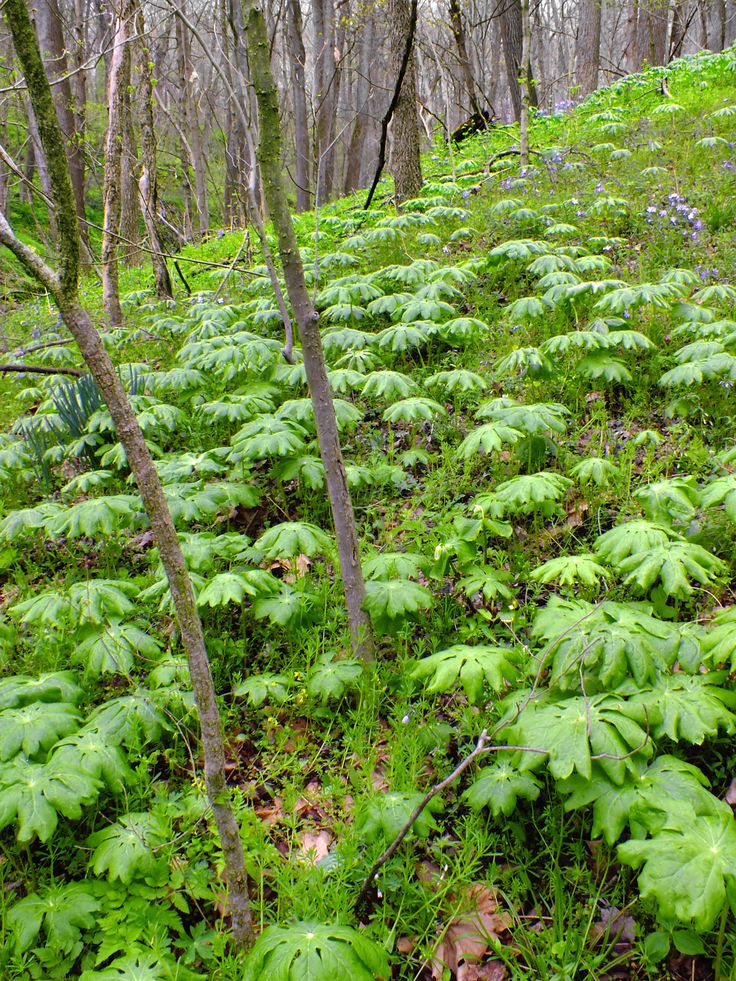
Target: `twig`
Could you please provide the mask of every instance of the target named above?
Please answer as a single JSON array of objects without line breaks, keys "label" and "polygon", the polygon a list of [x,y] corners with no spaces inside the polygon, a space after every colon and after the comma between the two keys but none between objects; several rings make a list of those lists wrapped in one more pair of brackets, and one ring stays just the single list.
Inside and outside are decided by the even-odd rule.
[{"label": "twig", "polygon": [[355,903],[356,914],[360,916],[361,912],[365,912],[368,898],[379,870],[393,855],[429,802],[457,779],[480,754],[484,752],[489,737],[485,728],[480,735],[473,751],[465,757],[452,773],[430,789],[421,800],[386,850],[381,855],[374,864],[364,882]]},{"label": "twig", "polygon": [[62,374],[78,377],[82,376],[84,372],[77,369],[65,367],[54,367],[35,365],[37,366],[18,363],[0,364],[0,373],[12,372],[45,374],[49,375]]}]

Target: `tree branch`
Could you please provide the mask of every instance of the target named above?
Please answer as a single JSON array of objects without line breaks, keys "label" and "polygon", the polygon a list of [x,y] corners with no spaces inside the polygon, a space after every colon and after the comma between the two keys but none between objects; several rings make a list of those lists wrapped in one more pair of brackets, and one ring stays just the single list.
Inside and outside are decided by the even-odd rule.
[{"label": "tree branch", "polygon": [[19,363],[12,363],[10,364],[0,364],[0,373],[14,372],[21,373],[32,373],[50,375],[63,374],[78,377],[80,377],[85,373],[80,370],[68,367],[58,367],[35,365],[30,365]]}]

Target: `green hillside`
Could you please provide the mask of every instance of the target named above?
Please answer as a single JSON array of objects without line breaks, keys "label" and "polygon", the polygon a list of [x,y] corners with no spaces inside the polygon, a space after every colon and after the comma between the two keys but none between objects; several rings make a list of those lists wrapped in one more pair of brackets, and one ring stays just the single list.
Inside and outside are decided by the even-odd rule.
[{"label": "green hillside", "polygon": [[[123,272],[127,325],[104,334],[160,471],[196,589],[226,727],[228,759],[259,928],[275,924],[247,962],[227,945],[220,857],[200,773],[196,719],[165,577],[108,411],[89,377],[5,374],[2,383],[0,566],[0,976],[12,980],[376,978],[415,979],[736,978],[736,835],[730,786],[736,772],[736,615],[732,583],[736,554],[736,50],[671,63],[663,96],[659,69],[628,77],[575,108],[533,121],[530,167],[520,172],[516,127],[498,127],[452,148],[440,143],[425,157],[423,195],[396,208],[386,180],[367,213],[360,195],[295,219],[315,298],[362,543],[370,613],[380,642],[375,666],[352,660],[324,478],[303,366],[284,362],[281,318],[256,247],[240,233],[217,235],[178,261],[188,288],[172,305],[154,302],[148,268]],[[79,356],[45,297],[7,312],[8,361],[79,369]],[[478,757],[429,802],[356,910],[363,880],[419,803],[479,745]],[[84,297],[101,325],[101,288],[90,279]]]}]

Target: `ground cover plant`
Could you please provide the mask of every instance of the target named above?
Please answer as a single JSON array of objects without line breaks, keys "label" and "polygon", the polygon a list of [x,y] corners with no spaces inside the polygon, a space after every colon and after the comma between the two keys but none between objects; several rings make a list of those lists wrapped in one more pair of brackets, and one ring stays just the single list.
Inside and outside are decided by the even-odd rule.
[{"label": "ground cover plant", "polygon": [[[658,69],[625,79],[566,114],[534,120],[530,166],[520,172],[514,127],[497,128],[451,149],[435,145],[422,195],[395,208],[388,187],[369,213],[355,197],[297,219],[298,238],[316,304],[362,541],[368,612],[379,640],[375,664],[353,659],[336,571],[336,548],[303,365],[284,362],[281,321],[266,268],[191,270],[198,292],[167,305],[153,302],[141,271],[129,274],[125,326],[104,334],[159,471],[196,591],[225,721],[227,760],[261,938],[247,957],[228,946],[222,862],[199,772],[196,717],[163,569],[109,413],[88,378],[26,376],[2,381],[7,425],[0,447],[3,512],[0,522],[0,797],[3,976],[13,979],[393,978],[731,977],[736,959],[736,833],[733,814],[736,624],[732,585],[736,499],[733,384],[736,379],[736,252],[725,212],[735,186],[736,52],[670,64],[665,98]],[[65,337],[55,319],[38,308],[17,310],[9,322],[47,342]],[[226,264],[239,250],[240,236],[226,236],[193,255]],[[42,364],[79,367],[72,343],[40,349]]]}]

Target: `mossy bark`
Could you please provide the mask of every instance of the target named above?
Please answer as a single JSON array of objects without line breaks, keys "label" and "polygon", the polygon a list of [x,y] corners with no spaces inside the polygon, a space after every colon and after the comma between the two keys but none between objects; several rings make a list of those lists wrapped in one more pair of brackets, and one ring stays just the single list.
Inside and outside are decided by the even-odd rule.
[{"label": "mossy bark", "polygon": [[230,805],[225,776],[225,754],[220,719],[202,628],[191,583],[158,473],[119,378],[87,311],[81,305],[78,298],[79,242],[69,171],[49,86],[24,0],[6,0],[3,9],[25,76],[48,165],[58,224],[60,248],[59,273],[54,272],[35,251],[18,240],[4,216],[0,212],[0,242],[8,247],[25,268],[49,290],[107,404],[134,474],[168,580],[184,649],[187,655],[193,690],[201,726],[206,786],[224,854],[234,937],[239,944],[250,945],[254,936],[242,847],[238,826]]},{"label": "mossy bark", "polygon": [[267,207],[276,232],[285,281],[300,335],[305,368],[314,411],[321,457],[323,461],[336,535],[352,643],[356,655],[366,659],[373,658],[374,644],[368,616],[363,608],[365,594],[354,515],[343,460],[332,397],[322,349],[318,315],[307,291],[301,259],[294,231],[281,169],[281,131],[277,95],[271,68],[269,44],[262,10],[251,0],[246,0],[246,28],[250,74],[257,96],[260,129],[257,153]]}]

